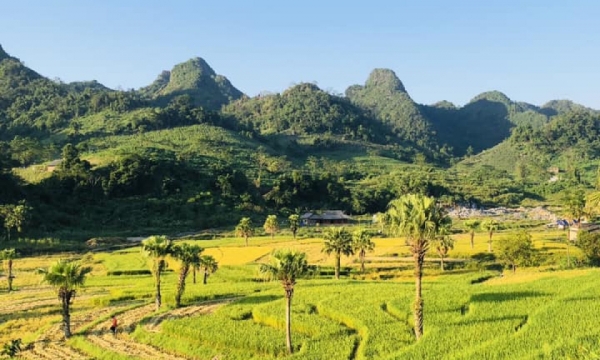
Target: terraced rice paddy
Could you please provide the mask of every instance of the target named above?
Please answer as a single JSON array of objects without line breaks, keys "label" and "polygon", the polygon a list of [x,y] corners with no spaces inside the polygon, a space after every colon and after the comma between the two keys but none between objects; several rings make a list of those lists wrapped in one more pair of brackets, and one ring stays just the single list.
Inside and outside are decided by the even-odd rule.
[{"label": "terraced rice paddy", "polygon": [[[233,241],[201,241],[210,251],[221,254],[221,268],[210,277],[207,285],[188,283],[183,300],[184,308],[172,308],[178,268],[174,261],[169,260],[171,271],[163,275],[163,307],[156,312],[153,302],[153,283],[150,275],[106,276],[106,272],[122,266],[134,270],[147,265],[138,249],[93,255],[94,272],[73,302],[72,325],[74,336],[65,342],[60,327],[60,306],[52,288],[39,285],[32,270],[35,259],[26,260],[20,269],[16,261],[16,292],[0,294],[0,337],[3,342],[20,337],[27,347],[20,356],[30,359],[347,359],[594,359],[600,355],[600,271],[596,269],[552,271],[547,267],[522,269],[515,274],[464,268],[442,273],[435,266],[427,267],[423,291],[425,302],[425,334],[417,343],[412,332],[412,303],[414,288],[410,272],[400,258],[406,253],[400,239],[378,239],[371,265],[395,267],[389,280],[380,280],[375,272],[363,277],[355,273],[339,281],[323,276],[299,280],[292,303],[293,355],[286,355],[283,290],[278,283],[261,281],[255,262],[264,260],[272,248],[297,247],[307,251],[311,263],[329,266],[332,260],[320,254],[320,242],[315,239],[296,241],[281,239],[274,242],[262,239],[246,249]],[[553,243],[554,233],[536,234],[536,247],[560,248],[560,243]],[[119,319],[119,333],[113,337],[108,330],[112,314]],[[457,253],[464,254],[469,252],[468,244],[458,244]],[[351,259],[345,259],[346,266],[358,267]],[[396,263],[392,258],[391,253],[398,253]],[[48,259],[40,258],[41,263],[49,263]]]}]

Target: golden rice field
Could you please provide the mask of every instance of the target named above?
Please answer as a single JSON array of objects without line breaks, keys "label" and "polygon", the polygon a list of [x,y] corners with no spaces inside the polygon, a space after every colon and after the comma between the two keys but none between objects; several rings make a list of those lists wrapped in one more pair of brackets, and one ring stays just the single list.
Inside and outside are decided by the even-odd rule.
[{"label": "golden rice field", "polygon": [[[588,268],[561,270],[549,263],[502,274],[459,262],[474,254],[487,251],[487,234],[477,233],[475,250],[470,248],[468,234],[454,235],[457,244],[450,254],[458,262],[451,271],[440,272],[434,252],[430,253],[423,289],[425,304],[425,334],[418,343],[413,337],[411,312],[414,287],[408,249],[401,238],[377,238],[375,251],[368,255],[368,275],[359,275],[356,257],[343,258],[343,266],[355,269],[338,281],[327,275],[334,260],[321,252],[322,240],[316,237],[293,240],[287,236],[251,238],[248,248],[240,238],[195,241],[219,261],[220,269],[203,285],[201,279],[195,285],[189,277],[182,308],[174,309],[174,296],[179,266],[175,260],[168,258],[168,271],[163,274],[162,284],[164,304],[159,312],[153,306],[153,278],[149,275],[108,276],[112,270],[148,270],[149,263],[138,247],[117,251],[71,256],[92,267],[93,271],[73,302],[71,318],[74,336],[66,342],[59,327],[60,309],[55,290],[42,283],[35,269],[51,265],[59,256],[17,259],[14,264],[16,292],[6,293],[3,278],[0,296],[0,344],[20,337],[27,348],[20,355],[29,359],[402,359],[598,359],[600,354],[600,270]],[[277,248],[293,248],[306,252],[310,263],[324,270],[322,274],[298,281],[293,299],[292,326],[295,354],[287,355],[285,350],[284,307],[283,291],[278,283],[263,281],[257,271],[257,263],[267,260],[270,253]],[[533,232],[535,246],[550,259],[564,259],[566,249],[561,240],[564,232],[544,230]],[[120,321],[120,332],[115,338],[107,332],[112,314]],[[500,232],[493,236],[495,244],[510,236],[511,232]],[[576,248],[571,248],[572,257],[580,256]]]}]

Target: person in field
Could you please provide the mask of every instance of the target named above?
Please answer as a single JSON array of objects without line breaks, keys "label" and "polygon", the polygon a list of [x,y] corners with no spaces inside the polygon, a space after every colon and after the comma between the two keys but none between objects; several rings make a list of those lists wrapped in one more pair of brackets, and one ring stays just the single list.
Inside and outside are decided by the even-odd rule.
[{"label": "person in field", "polygon": [[117,320],[115,316],[113,316],[112,319],[110,330],[112,332],[113,336],[115,336],[117,331]]}]

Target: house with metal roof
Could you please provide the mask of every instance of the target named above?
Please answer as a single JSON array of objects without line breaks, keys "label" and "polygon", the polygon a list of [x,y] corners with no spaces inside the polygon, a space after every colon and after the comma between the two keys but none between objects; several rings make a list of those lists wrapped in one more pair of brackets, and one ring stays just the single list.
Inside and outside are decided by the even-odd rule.
[{"label": "house with metal roof", "polygon": [[343,224],[347,224],[351,222],[352,218],[340,210],[325,210],[319,213],[315,212],[308,212],[304,214],[300,217],[301,224],[305,226],[334,225]]}]

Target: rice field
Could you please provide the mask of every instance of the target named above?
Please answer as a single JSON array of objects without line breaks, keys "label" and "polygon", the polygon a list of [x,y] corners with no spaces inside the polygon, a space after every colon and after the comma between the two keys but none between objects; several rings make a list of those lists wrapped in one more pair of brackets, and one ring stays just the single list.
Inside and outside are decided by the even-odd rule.
[{"label": "rice field", "polygon": [[[317,238],[294,240],[285,236],[251,238],[248,248],[240,238],[196,241],[219,261],[220,267],[203,286],[200,275],[195,285],[189,276],[182,308],[174,309],[174,297],[179,267],[175,260],[168,259],[169,266],[162,279],[163,307],[156,312],[153,305],[153,278],[149,275],[107,275],[116,270],[148,270],[148,261],[137,247],[119,251],[78,255],[79,260],[94,267],[85,287],[78,292],[72,307],[73,337],[65,342],[60,329],[60,307],[54,289],[40,283],[35,268],[49,266],[57,256],[19,259],[15,261],[15,292],[0,291],[0,345],[20,337],[27,348],[20,354],[27,359],[359,359],[598,359],[600,354],[600,270],[589,268],[565,270],[548,262],[534,268],[519,268],[516,274],[481,269],[464,264],[446,272],[439,271],[436,257],[431,252],[424,280],[425,320],[424,336],[419,342],[415,341],[412,328],[412,302],[414,291],[411,266],[403,239],[391,238],[375,239],[377,249],[368,255],[367,275],[359,275],[356,257],[344,257],[342,265],[352,271],[337,282],[326,271],[298,281],[292,303],[293,356],[285,354],[285,296],[279,283],[263,281],[257,271],[257,264],[268,259],[269,252],[279,248],[294,248],[307,252],[309,263],[327,270],[334,261],[321,252],[321,240]],[[540,230],[533,233],[535,245],[548,259],[561,260],[566,252],[561,231]],[[477,233],[475,250],[470,248],[468,235],[455,235],[456,245],[450,254],[457,262],[487,250],[487,234]],[[120,331],[115,338],[107,332],[112,314],[120,321]],[[500,232],[493,237],[496,244],[509,236],[511,232]],[[577,248],[571,247],[571,256],[579,256]]]}]

